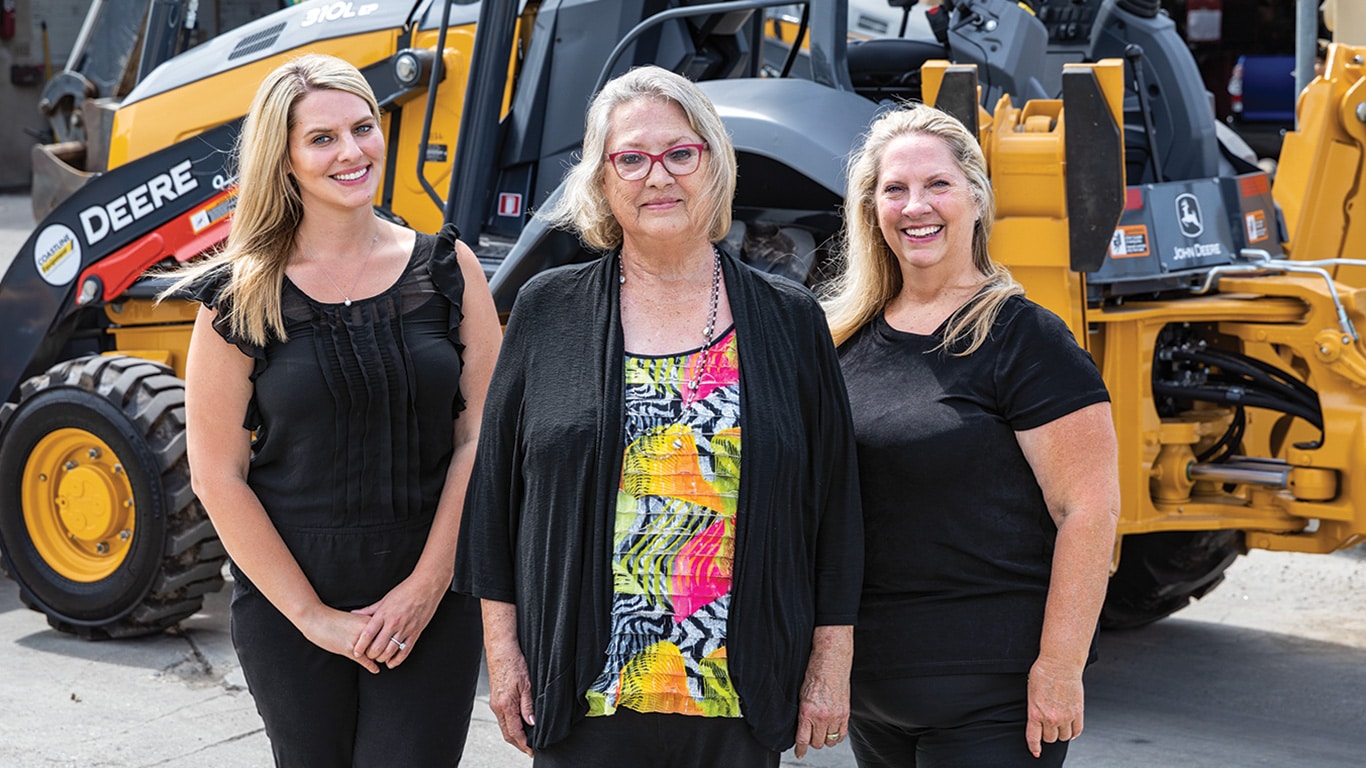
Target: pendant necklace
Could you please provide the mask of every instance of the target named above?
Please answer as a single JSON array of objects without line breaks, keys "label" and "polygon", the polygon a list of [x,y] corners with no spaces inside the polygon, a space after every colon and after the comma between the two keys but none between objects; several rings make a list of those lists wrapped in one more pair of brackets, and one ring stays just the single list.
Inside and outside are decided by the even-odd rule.
[{"label": "pendant necklace", "polygon": [[355,279],[352,284],[350,291],[343,291],[340,287],[331,277],[317,254],[307,242],[300,240],[318,266],[324,276],[342,298],[344,306],[350,307],[353,302],[349,293],[354,293],[365,270],[366,265],[375,248],[379,232],[375,232],[372,236],[370,246],[362,260]]}]

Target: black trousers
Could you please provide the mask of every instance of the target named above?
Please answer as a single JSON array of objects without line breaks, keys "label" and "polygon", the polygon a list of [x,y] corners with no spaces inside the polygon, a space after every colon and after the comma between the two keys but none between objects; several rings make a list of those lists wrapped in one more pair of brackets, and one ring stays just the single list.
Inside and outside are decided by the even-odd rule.
[{"label": "black trousers", "polygon": [[1067,751],[1067,742],[1043,743],[1041,757],[1037,759],[1029,752],[1025,737],[1027,718],[1027,676],[1022,674],[985,674],[977,675],[948,675],[852,682],[849,737],[859,768],[1056,768],[1062,765]]},{"label": "black trousers", "polygon": [[610,716],[585,718],[576,723],[566,739],[536,751],[533,768],[698,768],[775,768],[779,765],[780,753],[769,749],[755,739],[748,725],[740,718],[712,718],[674,714],[640,713],[620,707]]},{"label": "black trousers", "polygon": [[373,675],[355,662],[313,646],[262,594],[239,583],[232,600],[231,633],[239,660],[271,744],[276,765],[285,768],[365,768],[385,766],[458,766],[470,722],[481,657],[482,628],[478,601],[465,595],[448,593],[402,665]]}]

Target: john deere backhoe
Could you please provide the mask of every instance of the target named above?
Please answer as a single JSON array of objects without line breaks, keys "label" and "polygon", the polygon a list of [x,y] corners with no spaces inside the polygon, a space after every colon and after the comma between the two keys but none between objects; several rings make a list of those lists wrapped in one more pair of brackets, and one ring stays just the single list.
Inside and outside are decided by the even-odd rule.
[{"label": "john deere backhoe", "polygon": [[1105,608],[1107,624],[1136,625],[1168,615],[1217,583],[1226,565],[1248,547],[1330,553],[1366,536],[1366,470],[1357,454],[1366,407],[1366,360],[1356,334],[1366,270],[1337,260],[1362,233],[1351,219],[1366,132],[1354,111],[1366,79],[1358,51],[1340,46],[1301,104],[1302,134],[1287,138],[1277,181],[1221,152],[1194,62],[1154,0],[958,0],[934,40],[846,42],[845,2],[606,0],[353,2],[313,0],[246,25],[151,69],[108,113],[108,134],[83,139],[108,151],[98,172],[44,216],[0,286],[0,550],[26,601],[59,628],[93,638],[157,632],[196,611],[205,592],[219,587],[223,551],[189,487],[183,436],[183,364],[193,306],[183,301],[153,306],[148,267],[190,258],[223,240],[236,194],[228,156],[240,117],[263,74],[304,49],[342,55],[364,71],[382,100],[389,157],[377,209],[427,232],[454,221],[483,260],[502,311],[530,274],[591,256],[571,236],[545,229],[527,214],[552,196],[581,139],[584,107],[598,84],[633,65],[656,62],[701,82],[733,134],[741,165],[732,245],[756,266],[814,284],[825,278],[838,227],[845,157],[887,99],[906,95],[945,107],[978,131],[989,158],[1000,210],[991,250],[1025,282],[1032,297],[1062,315],[1099,362],[1114,398],[1124,492],[1118,567]]}]

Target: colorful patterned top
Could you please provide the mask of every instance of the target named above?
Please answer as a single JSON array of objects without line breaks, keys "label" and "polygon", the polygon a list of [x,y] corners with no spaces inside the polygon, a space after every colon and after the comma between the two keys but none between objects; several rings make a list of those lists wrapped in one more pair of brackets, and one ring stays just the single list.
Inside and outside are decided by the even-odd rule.
[{"label": "colorful patterned top", "polygon": [[[625,452],[617,505],[612,570],[614,580],[611,637],[605,669],[587,693],[590,716],[611,715],[620,705],[639,712],[672,713],[717,717],[741,717],[739,698],[727,673],[726,636],[733,567],[735,524],[739,484],[741,429],[738,355],[733,328],[709,349],[662,357],[625,356]],[[695,402],[687,402],[687,386],[697,365],[703,365]]]}]

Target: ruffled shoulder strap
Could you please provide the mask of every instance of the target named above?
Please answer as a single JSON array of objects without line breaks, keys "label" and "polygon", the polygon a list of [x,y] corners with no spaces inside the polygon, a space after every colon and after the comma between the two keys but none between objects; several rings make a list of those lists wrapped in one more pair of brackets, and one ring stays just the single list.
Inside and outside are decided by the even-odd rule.
[{"label": "ruffled shoulder strap", "polygon": [[186,288],[191,299],[218,313],[213,322],[213,327],[225,340],[234,345],[241,351],[258,362],[258,367],[265,359],[265,352],[263,348],[234,334],[228,321],[231,308],[230,299],[224,295],[231,277],[231,267],[226,263],[201,276]]},{"label": "ruffled shoulder strap", "polygon": [[434,249],[428,262],[429,273],[434,286],[451,304],[451,308],[448,336],[462,353],[464,348],[459,339],[458,329],[463,318],[462,305],[465,283],[456,252],[456,242],[459,237],[459,230],[452,224],[446,224],[435,237]]}]

